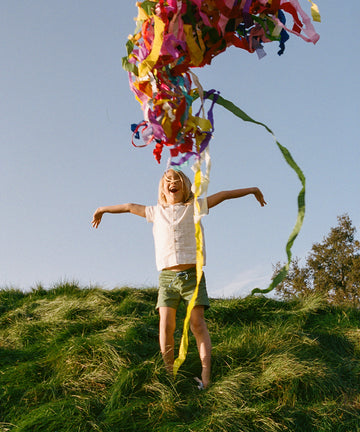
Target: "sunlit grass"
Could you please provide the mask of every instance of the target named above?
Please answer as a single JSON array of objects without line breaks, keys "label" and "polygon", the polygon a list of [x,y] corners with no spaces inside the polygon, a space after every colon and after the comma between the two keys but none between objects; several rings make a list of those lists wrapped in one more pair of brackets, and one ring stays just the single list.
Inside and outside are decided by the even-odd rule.
[{"label": "sunlit grass", "polygon": [[[158,316],[155,310],[156,290],[124,288],[109,291],[94,287],[81,290],[76,284],[64,283],[47,290],[40,286],[26,294],[14,289],[0,290],[0,431],[24,432],[41,431],[47,432],[98,431],[104,432],[131,431],[192,431],[257,432],[294,431],[345,432],[360,431],[360,310],[330,306],[317,296],[291,302],[282,302],[260,297],[241,299],[214,299],[206,316],[213,343],[212,385],[205,391],[198,391],[194,377],[200,375],[200,366],[194,338],[190,337],[189,353],[175,380],[165,372],[158,346]],[[184,308],[180,308],[176,333],[177,343],[180,337]]]}]

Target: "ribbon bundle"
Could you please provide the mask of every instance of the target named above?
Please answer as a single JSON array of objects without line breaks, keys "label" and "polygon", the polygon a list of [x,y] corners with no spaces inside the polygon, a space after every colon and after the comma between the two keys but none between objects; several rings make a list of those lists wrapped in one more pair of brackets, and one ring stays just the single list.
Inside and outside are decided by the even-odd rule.
[{"label": "ribbon bundle", "polygon": [[[172,159],[182,154],[181,161],[172,165],[181,164],[192,156],[201,153],[207,146],[213,129],[211,107],[207,116],[192,112],[193,101],[200,95],[202,104],[210,94],[203,94],[200,84],[190,69],[210,64],[213,58],[231,46],[239,47],[251,53],[256,52],[260,58],[265,55],[263,45],[269,42],[278,41],[280,46],[279,55],[284,52],[286,41],[291,33],[301,37],[308,42],[316,43],[319,38],[309,18],[301,8],[298,0],[148,0],[137,3],[138,9],[137,25],[134,35],[129,37],[127,44],[127,56],[123,58],[123,66],[129,73],[130,87],[141,104],[145,120],[133,126],[133,142],[142,135],[144,146],[154,143],[154,153],[156,160],[160,162],[163,147],[168,145]],[[312,4],[311,11],[314,20],[320,20],[317,6],[309,0]],[[286,26],[286,16],[291,16],[293,23],[291,29]]]}]

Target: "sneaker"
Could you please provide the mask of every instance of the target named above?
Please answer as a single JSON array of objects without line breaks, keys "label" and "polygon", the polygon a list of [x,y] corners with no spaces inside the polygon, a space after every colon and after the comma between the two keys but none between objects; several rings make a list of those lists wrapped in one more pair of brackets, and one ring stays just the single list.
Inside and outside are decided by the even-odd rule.
[{"label": "sneaker", "polygon": [[195,380],[198,384],[198,386],[197,386],[199,390],[203,390],[205,389],[203,384],[201,380],[199,378],[195,377],[194,378]]}]

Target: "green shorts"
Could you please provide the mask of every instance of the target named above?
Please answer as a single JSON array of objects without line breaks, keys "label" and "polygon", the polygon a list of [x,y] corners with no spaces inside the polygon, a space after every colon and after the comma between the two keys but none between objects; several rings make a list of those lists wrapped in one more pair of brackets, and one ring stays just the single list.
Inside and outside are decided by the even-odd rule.
[{"label": "green shorts", "polygon": [[[183,271],[177,272],[169,270],[163,270],[159,276],[159,288],[156,309],[160,307],[171,307],[177,309],[182,299],[188,305],[193,295],[196,285],[196,267]],[[203,274],[199,286],[198,296],[195,302],[195,306],[204,306],[207,310],[210,306],[210,305],[207,293],[204,273]]]}]

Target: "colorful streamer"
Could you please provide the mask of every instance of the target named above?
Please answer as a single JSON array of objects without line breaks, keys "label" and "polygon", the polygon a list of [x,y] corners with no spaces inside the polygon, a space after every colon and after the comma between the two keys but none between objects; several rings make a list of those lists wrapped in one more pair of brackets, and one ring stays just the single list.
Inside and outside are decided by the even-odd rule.
[{"label": "colorful streamer", "polygon": [[253,123],[264,127],[273,137],[286,162],[296,173],[301,183],[302,187],[298,195],[298,213],[295,225],[290,235],[285,248],[288,259],[287,263],[283,266],[274,278],[268,288],[262,290],[258,288],[253,289],[251,293],[252,295],[258,293],[265,294],[273,290],[286,277],[292,257],[291,249],[294,242],[301,229],[305,215],[305,201],[306,181],[303,173],[291,155],[288,149],[280,144],[272,131],[269,127],[262,123],[253,119],[231,102],[219,96],[217,98],[217,103],[225,108],[244,121]]},{"label": "colorful streamer", "polygon": [[[189,321],[202,273],[203,259],[200,220],[204,212],[199,206],[198,196],[205,193],[209,179],[210,163],[208,148],[214,127],[213,108],[215,103],[221,105],[243,120],[253,122],[266,128],[273,136],[286,161],[296,172],[302,184],[302,189],[298,198],[298,219],[286,245],[288,261],[266,290],[254,289],[252,293],[268,293],[286,276],[291,258],[291,247],[301,227],[305,212],[305,177],[286,148],[281,145],[267,126],[251,118],[231,102],[224,99],[214,89],[205,93],[192,69],[210,64],[213,58],[232,45],[252,53],[256,52],[260,59],[265,56],[264,44],[275,41],[279,43],[279,56],[284,53],[286,42],[291,34],[301,37],[304,41],[316,43],[319,38],[308,16],[301,7],[298,0],[147,0],[136,3],[138,10],[137,25],[134,35],[130,36],[127,43],[127,56],[123,58],[123,66],[129,75],[129,86],[142,106],[143,120],[132,125],[132,144],[137,147],[154,145],[153,152],[156,160],[160,163],[164,146],[170,149],[170,164],[175,167],[187,163],[191,157],[195,158],[194,170],[195,218],[197,249],[197,284],[193,298],[188,307],[179,354],[174,367],[174,375],[186,357],[188,338]],[[317,5],[311,0],[307,0],[311,3],[311,13],[313,21],[321,21]],[[193,114],[193,104],[199,97],[201,101],[200,108],[197,113]],[[201,165],[204,160],[206,164],[206,175],[202,174]],[[210,107],[205,114],[205,103],[210,100]],[[135,144],[141,137],[144,144]],[[287,25],[289,18],[292,26]]]},{"label": "colorful streamer", "polygon": [[[145,121],[133,126],[134,134],[132,139],[142,136],[145,145],[154,144],[154,156],[159,163],[164,146],[169,147],[173,165],[177,165],[174,158],[180,155],[192,156],[202,152],[207,145],[209,140],[200,148],[196,146],[210,131],[209,118],[204,118],[192,113],[194,97],[193,76],[190,72],[193,67],[202,67],[210,63],[214,57],[233,45],[252,53],[256,51],[260,59],[265,55],[263,44],[275,41],[279,42],[279,56],[283,53],[290,33],[298,36],[307,42],[316,43],[319,38],[309,18],[301,8],[298,0],[160,0],[150,1],[137,2],[138,10],[137,27],[134,35],[130,36],[127,45],[127,56],[123,58],[123,66],[129,73],[130,88],[142,106]],[[317,6],[310,0],[313,19],[320,20]],[[290,18],[293,22],[292,26],[285,25]]]}]

